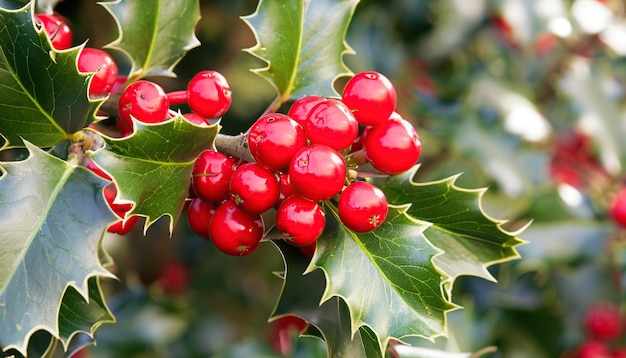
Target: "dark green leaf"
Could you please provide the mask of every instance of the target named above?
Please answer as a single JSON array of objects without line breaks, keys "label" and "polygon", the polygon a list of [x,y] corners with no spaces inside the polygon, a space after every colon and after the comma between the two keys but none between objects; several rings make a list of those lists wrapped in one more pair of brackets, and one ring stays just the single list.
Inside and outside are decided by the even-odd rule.
[{"label": "dark green leaf", "polygon": [[108,147],[93,153],[92,157],[96,163],[113,177],[118,187],[118,200],[134,202],[133,208],[127,215],[137,214],[147,217],[147,227],[162,216],[170,217],[170,232],[180,214],[189,187],[194,159],[203,151],[214,147],[214,141],[221,126],[217,124],[207,127],[198,127],[185,120],[181,115],[169,121],[157,124],[144,124],[134,120],[135,133],[131,136],[120,139],[104,137]]},{"label": "dark green leaf", "polygon": [[58,52],[53,49],[43,29],[36,30],[33,20],[32,3],[20,9],[12,11],[0,9],[0,84],[0,133],[8,139],[10,146],[23,146],[22,139],[28,140],[36,146],[45,147],[54,146],[95,121],[95,114],[100,101],[89,100],[87,90],[91,75],[78,73],[76,65],[79,51],[78,47]]},{"label": "dark green leaf", "polygon": [[501,229],[502,222],[489,217],[482,211],[480,199],[485,190],[469,190],[456,187],[454,183],[456,176],[441,181],[420,184],[412,181],[416,169],[390,178],[381,186],[390,204],[399,205],[409,205],[406,213],[410,218],[424,222],[427,226],[423,236],[435,247],[444,252],[433,259],[434,266],[448,277],[447,289],[450,289],[455,278],[461,275],[473,275],[495,281],[486,268],[493,264],[512,260],[519,257],[515,247],[524,242],[512,234]]},{"label": "dark green leaf", "polygon": [[69,286],[63,297],[60,308],[59,317],[59,327],[60,339],[67,348],[73,337],[81,332],[93,337],[93,333],[101,324],[114,322],[115,320],[105,303],[100,287],[99,279],[95,276],[88,279],[88,290],[89,296],[87,301],[74,287]]},{"label": "dark green leaf", "polygon": [[333,97],[338,95],[332,87],[335,79],[350,72],[343,62],[343,55],[352,51],[343,40],[358,0],[319,0],[313,1],[291,0],[261,0],[254,14],[243,18],[255,34],[257,41],[257,45],[246,50],[267,63],[267,67],[256,69],[255,72],[267,79],[277,90],[280,103],[307,95],[316,95]]},{"label": "dark green leaf", "polygon": [[308,270],[318,267],[323,269],[327,280],[327,287],[322,300],[337,296],[345,300],[349,308],[353,333],[363,326],[367,326],[377,335],[379,350],[382,354],[391,338],[400,338],[411,335],[430,338],[445,334],[446,312],[455,308],[450,302],[442,287],[447,278],[436,269],[432,259],[442,253],[426,239],[425,234],[428,224],[415,221],[402,210],[391,208],[388,218],[379,228],[372,232],[363,234],[357,234],[349,230],[339,223],[335,207],[327,204],[327,220],[326,229],[318,241],[318,249],[313,259],[315,264]]},{"label": "dark green leaf", "polygon": [[133,66],[129,77],[139,78],[152,75],[161,75],[174,76],[172,69],[189,50],[200,44],[194,33],[195,27],[200,18],[199,5],[198,0],[160,0],[146,1],[119,0],[101,3],[114,17],[118,25],[119,37],[107,47],[119,49],[128,55],[132,61]]},{"label": "dark green leaf", "polygon": [[16,162],[0,162],[4,174],[0,179],[0,237],[0,303],[0,338],[5,348],[14,348],[24,354],[30,336],[38,329],[49,331],[54,337],[59,337],[59,306],[69,284],[83,297],[88,297],[88,278],[98,276],[112,276],[100,264],[98,257],[102,235],[107,225],[115,219],[103,198],[102,189],[107,182],[96,177],[88,170],[56,158],[25,142],[30,154],[27,160]]},{"label": "dark green leaf", "polygon": [[[304,275],[309,261],[297,248],[286,243],[281,239],[271,241],[279,248],[285,265],[283,290],[272,316],[277,317],[289,314],[300,316],[310,322],[319,331],[306,332],[324,340],[328,348],[328,355],[332,357],[357,357],[364,356],[373,357],[380,356],[377,339],[370,336],[362,338],[361,330],[353,334],[349,311],[345,303],[336,296],[319,305],[323,293],[325,280],[321,270],[315,270]],[[365,341],[369,343],[370,350],[378,355],[367,355]]]}]

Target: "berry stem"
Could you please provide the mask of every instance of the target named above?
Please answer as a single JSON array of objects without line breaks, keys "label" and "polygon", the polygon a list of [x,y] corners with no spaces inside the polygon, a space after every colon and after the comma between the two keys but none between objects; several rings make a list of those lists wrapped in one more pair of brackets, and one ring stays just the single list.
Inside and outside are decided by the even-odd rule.
[{"label": "berry stem", "polygon": [[188,98],[188,94],[187,90],[178,90],[180,91],[175,91],[167,93],[167,95],[170,105],[180,105],[187,104]]},{"label": "berry stem", "polygon": [[247,132],[234,136],[223,134],[218,134],[215,140],[215,146],[218,151],[224,154],[234,156],[243,160],[247,162],[255,162],[255,161],[248,147],[247,140]]}]

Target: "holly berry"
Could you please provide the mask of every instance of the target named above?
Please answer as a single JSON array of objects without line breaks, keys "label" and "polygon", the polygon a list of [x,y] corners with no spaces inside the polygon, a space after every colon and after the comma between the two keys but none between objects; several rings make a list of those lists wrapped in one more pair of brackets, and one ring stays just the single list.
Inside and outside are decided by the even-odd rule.
[{"label": "holly berry", "polygon": [[205,201],[200,198],[194,198],[190,203],[187,209],[187,216],[189,225],[192,231],[198,235],[206,239],[209,239],[209,223],[215,211],[215,206],[210,202]]},{"label": "holly berry", "polygon": [[220,202],[226,199],[229,193],[229,186],[231,178],[235,170],[233,160],[229,157],[219,152],[211,150],[208,150],[201,153],[195,161],[192,171],[192,186],[196,195],[204,200],[212,202]]},{"label": "holly berry", "polygon": [[602,342],[591,340],[583,343],[579,348],[577,354],[577,358],[612,358],[613,356],[611,351],[608,346],[607,346]]},{"label": "holly berry", "polygon": [[133,126],[131,116],[140,121],[146,123],[158,123],[167,119],[169,108],[169,102],[166,94],[162,87],[153,82],[145,80],[140,80],[130,84],[123,92],[118,103],[120,118],[125,125],[132,130]]},{"label": "holly berry", "polygon": [[187,88],[187,93],[188,105],[192,111],[206,118],[218,118],[223,116],[229,108],[232,102],[232,94],[229,83],[223,75],[215,71],[209,70],[198,72],[189,82]]},{"label": "holly berry", "polygon": [[368,130],[363,140],[363,149],[366,157],[373,167],[385,174],[392,175],[401,173],[411,168],[419,159],[421,152],[421,141],[417,133],[412,125],[395,112],[388,120],[381,124]]},{"label": "holly berry", "polygon": [[342,95],[342,100],[345,105],[351,109],[355,117],[360,124],[366,126],[376,126],[386,121],[395,109],[397,98],[396,92],[392,84],[386,76],[374,71],[365,71],[357,74],[350,79],[344,88]]},{"label": "holly berry", "polygon": [[111,56],[104,51],[93,48],[83,48],[80,53],[78,59],[77,67],[80,72],[90,73],[94,73],[88,88],[89,96],[93,98],[103,97],[111,93],[112,88],[117,79],[118,71],[117,65]]},{"label": "holly berry", "polygon": [[356,232],[361,233],[369,232],[380,226],[386,218],[388,211],[388,203],[383,191],[368,182],[354,182],[347,187],[340,195],[338,203],[338,213],[341,220],[347,227]]},{"label": "holly berry", "polygon": [[124,220],[120,220],[108,227],[107,232],[116,234],[121,235],[125,235],[129,233],[134,227],[138,223],[139,216],[133,215]]},{"label": "holly berry", "polygon": [[349,147],[357,137],[359,130],[359,125],[349,108],[345,106],[342,102],[334,99],[329,99],[317,103],[308,113],[304,126],[306,135],[312,143],[316,143],[326,145],[336,150],[340,151]]},{"label": "holly berry", "polygon": [[295,190],[291,184],[289,179],[289,175],[286,173],[282,173],[279,175],[279,179],[280,191],[279,198],[275,207],[278,208],[283,201],[289,197],[295,194]]},{"label": "holly berry", "polygon": [[584,319],[585,328],[592,336],[598,339],[614,339],[620,336],[622,332],[624,323],[619,309],[615,304],[608,302],[604,302],[591,306],[586,313]]},{"label": "holly berry", "polygon": [[305,331],[308,326],[308,322],[300,317],[293,315],[285,315],[271,322],[271,343],[276,352],[284,356],[289,356],[293,353],[292,340],[292,335],[296,334],[298,335]]},{"label": "holly berry", "polygon": [[231,200],[227,200],[217,207],[209,224],[209,235],[217,248],[224,253],[234,256],[243,256],[247,255],[255,249],[259,244],[264,232],[264,225],[262,217],[258,214],[252,214],[244,210]]},{"label": "holly berry", "polygon": [[326,223],[325,215],[321,206],[315,202],[309,200],[297,195],[292,195],[281,204],[277,212],[276,221],[276,227],[283,237],[288,242],[296,246],[306,246],[316,241],[323,231]]},{"label": "holly berry", "polygon": [[104,187],[103,192],[105,200],[113,212],[120,218],[124,218],[126,213],[132,209],[132,204],[128,203],[114,203],[117,196],[118,191],[115,183],[110,183]]},{"label": "holly berry", "polygon": [[313,201],[321,201],[329,199],[340,192],[343,187],[346,173],[346,166],[343,157],[335,150],[327,146],[319,144],[312,144],[303,148],[294,155],[288,172],[291,184],[298,194]]},{"label": "holly berry", "polygon": [[270,113],[263,116],[256,121],[249,130],[247,138],[248,146],[252,155],[258,163],[266,166],[273,171],[283,171],[287,169],[294,154],[308,143],[304,130],[300,124],[290,118],[286,115],[278,113]]},{"label": "holly berry", "polygon": [[325,98],[320,96],[316,96],[312,95],[312,96],[301,97],[294,102],[291,106],[287,114],[291,118],[300,124],[304,126],[308,115],[311,109],[316,105],[321,102],[325,100]]},{"label": "holly berry", "polygon": [[166,261],[161,270],[158,281],[164,292],[171,294],[180,294],[184,292],[189,285],[191,274],[189,266],[183,261],[176,259]]},{"label": "holly berry", "polygon": [[35,18],[38,24],[42,26],[48,37],[51,41],[53,47],[57,50],[64,50],[70,48],[72,45],[72,32],[64,17],[58,15],[48,14],[35,14]]},{"label": "holly berry", "polygon": [[240,206],[247,211],[251,213],[261,214],[274,206],[279,199],[280,189],[279,183],[274,173],[269,171],[257,163],[246,163],[237,168],[231,178],[229,188],[231,198]]},{"label": "holly berry", "polygon": [[612,217],[615,221],[618,224],[622,227],[626,228],[626,188],[623,188],[618,191],[610,207],[610,213]]},{"label": "holly berry", "polygon": [[205,127],[210,125],[209,121],[205,118],[193,112],[183,114],[184,118],[191,123],[196,125]]},{"label": "holly berry", "polygon": [[[94,161],[87,157],[86,158],[85,167],[101,178],[112,182],[112,178],[105,172],[99,167],[96,165]],[[105,189],[106,191],[106,186]]]}]

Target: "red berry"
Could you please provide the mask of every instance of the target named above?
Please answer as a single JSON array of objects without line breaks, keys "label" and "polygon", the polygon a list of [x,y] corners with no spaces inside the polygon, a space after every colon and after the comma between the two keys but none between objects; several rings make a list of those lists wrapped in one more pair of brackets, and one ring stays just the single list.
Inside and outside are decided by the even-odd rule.
[{"label": "red berry", "polygon": [[204,200],[212,202],[221,202],[227,198],[229,191],[229,184],[232,176],[235,170],[233,160],[229,157],[219,152],[208,150],[201,153],[195,161],[192,173],[192,185],[196,195]]},{"label": "red berry", "polygon": [[85,167],[101,178],[112,182],[112,178],[105,172],[99,167],[96,165],[94,161],[87,157],[86,156],[86,160]]},{"label": "red berry", "polygon": [[375,168],[385,174],[392,175],[401,173],[411,168],[419,159],[421,152],[421,141],[413,126],[399,115],[395,112],[387,121],[380,125],[369,129],[366,134],[363,144],[364,152],[367,159]]},{"label": "red berry", "polygon": [[304,131],[301,125],[284,114],[276,113],[270,113],[263,116],[256,121],[250,129],[247,138],[249,148],[252,155],[258,163],[266,166],[274,171],[283,171],[287,169],[294,154],[308,143]]},{"label": "red berry", "polygon": [[624,346],[613,349],[612,355],[612,358],[626,358],[626,347],[622,347]]},{"label": "red berry", "polygon": [[131,116],[140,121],[146,123],[158,123],[167,119],[169,108],[169,102],[166,94],[162,87],[153,82],[145,80],[140,80],[130,84],[123,92],[118,103],[120,118],[129,128],[133,128]]},{"label": "red berry", "polygon": [[615,221],[617,223],[622,227],[626,228],[626,188],[623,188],[618,191],[610,207],[610,213],[612,217]]},{"label": "red berry", "polygon": [[315,105],[325,100],[325,98],[320,96],[308,96],[297,99],[291,106],[289,110],[287,115],[294,120],[300,124],[304,126],[309,112]]},{"label": "red berry", "polygon": [[300,317],[293,315],[285,315],[271,322],[271,337],[272,341],[271,343],[276,352],[284,356],[289,356],[293,353],[292,340],[292,336],[294,333],[299,335],[305,331],[308,326],[308,322]]},{"label": "red berry", "polygon": [[378,187],[366,182],[353,182],[340,194],[338,205],[338,213],[341,220],[347,227],[356,232],[361,233],[369,232],[380,226],[386,218],[388,211],[388,202],[383,192]]},{"label": "red berry", "polygon": [[42,14],[35,14],[35,18],[38,23],[43,26],[44,30],[50,39],[53,47],[57,50],[64,50],[70,48],[72,45],[72,32],[64,17],[58,15]]},{"label": "red berry", "polygon": [[235,171],[231,179],[229,188],[231,197],[237,204],[247,211],[251,213],[261,214],[274,206],[279,198],[280,190],[280,186],[275,174],[269,171],[257,163],[247,163],[238,167]]},{"label": "red berry", "polygon": [[615,339],[621,335],[624,323],[619,309],[615,304],[608,302],[604,302],[591,306],[586,312],[584,320],[586,330],[594,337],[600,339]]},{"label": "red berry", "polygon": [[300,246],[298,247],[300,251],[306,258],[310,260],[313,256],[315,252],[317,244],[317,240],[309,244],[304,246]]},{"label": "red berry", "polygon": [[159,278],[159,283],[165,292],[171,294],[180,294],[184,292],[189,285],[191,275],[189,266],[184,262],[180,260],[169,260],[162,267]]},{"label": "red berry", "polygon": [[252,214],[242,209],[233,200],[227,200],[220,205],[215,211],[209,225],[209,234],[216,247],[221,251],[227,254],[235,256],[243,256],[247,255],[255,249],[259,245],[264,233],[264,225],[262,217],[258,214]]},{"label": "red berry", "polygon": [[193,112],[183,114],[184,118],[191,123],[196,125],[205,127],[210,125],[209,121],[205,118]]},{"label": "red berry", "polygon": [[326,223],[325,215],[321,206],[315,202],[309,200],[297,195],[293,195],[286,199],[280,206],[277,212],[276,221],[276,227],[284,238],[288,242],[296,246],[306,246],[311,244],[316,241],[323,231]]},{"label": "red berry", "polygon": [[80,53],[78,59],[77,67],[80,72],[89,73],[94,73],[90,83],[88,91],[90,97],[95,98],[102,97],[110,94],[113,86],[117,80],[118,70],[117,64],[109,54],[101,50],[93,48],[83,48]]},{"label": "red berry", "polygon": [[124,86],[125,83],[127,82],[128,78],[127,76],[117,76],[110,91],[112,93],[116,93],[120,91]]},{"label": "red berry", "polygon": [[125,220],[120,220],[111,225],[107,230],[107,232],[116,234],[121,235],[125,235],[129,233],[134,227],[138,221],[139,216],[135,215],[132,215]]},{"label": "red berry", "polygon": [[283,173],[279,175],[280,192],[278,201],[276,206],[274,207],[278,208],[283,201],[296,193],[293,187],[290,182],[289,177],[287,173]]},{"label": "red berry", "polygon": [[104,187],[103,191],[105,199],[107,203],[113,212],[120,218],[124,218],[126,213],[132,209],[132,204],[128,203],[114,203],[117,196],[118,191],[115,183],[110,183]]},{"label": "red berry", "polygon": [[579,346],[577,358],[612,358],[612,354],[609,348],[604,343],[597,341],[588,341]]},{"label": "red berry", "polygon": [[230,107],[232,100],[232,94],[229,84],[223,75],[215,71],[209,70],[198,72],[190,81],[187,86],[188,98],[188,105],[192,111],[206,118],[218,118],[223,116]]},{"label": "red berry", "polygon": [[326,145],[338,151],[348,148],[357,137],[359,129],[358,123],[351,112],[349,108],[339,101],[334,99],[330,99],[317,103],[310,111],[304,125],[306,135],[312,143],[316,143]]},{"label": "red berry", "polygon": [[352,111],[355,117],[360,124],[366,126],[375,126],[386,121],[395,109],[397,98],[395,90],[392,84],[387,77],[377,72],[371,71],[365,71],[357,74],[350,79],[346,85],[342,93],[342,100]]},{"label": "red berry", "polygon": [[209,222],[215,210],[213,203],[205,201],[200,198],[194,198],[187,209],[187,216],[189,225],[192,231],[198,235],[206,239],[209,239]]},{"label": "red berry", "polygon": [[290,182],[296,192],[304,197],[313,201],[321,201],[329,199],[340,192],[344,184],[346,172],[346,166],[342,156],[335,150],[327,146],[319,144],[312,144],[303,148],[295,154],[291,162],[288,174],[289,174]]}]

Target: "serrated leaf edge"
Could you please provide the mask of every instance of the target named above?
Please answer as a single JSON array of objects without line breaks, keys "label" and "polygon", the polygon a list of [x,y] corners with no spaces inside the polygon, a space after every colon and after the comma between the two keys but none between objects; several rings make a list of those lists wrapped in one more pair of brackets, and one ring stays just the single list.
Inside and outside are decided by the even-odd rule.
[{"label": "serrated leaf edge", "polygon": [[[255,12],[249,15],[239,17],[248,27],[252,33],[255,39],[255,45],[244,49],[243,51],[264,62],[267,66],[251,69],[249,70],[263,78],[266,78],[260,74],[269,70],[272,62],[265,58],[261,55],[257,53],[258,50],[264,48],[252,23],[248,20],[258,16],[262,3],[267,0],[259,0]],[[344,49],[340,55],[341,60],[340,62],[345,72],[337,74],[333,79],[332,84],[339,78],[353,75],[353,72],[344,64],[343,57],[346,55],[353,55],[357,52],[346,42],[346,36],[348,25],[346,27],[341,35]],[[277,98],[273,101],[276,103],[275,107],[279,107],[283,103],[287,101],[291,96],[290,92],[283,94],[273,81],[267,80],[277,93]],[[361,0],[356,0],[352,8],[350,17],[352,18],[358,4]],[[293,87],[294,82],[296,77],[296,73],[293,73],[290,80],[290,84],[289,88]],[[303,42],[299,41],[297,54],[297,58],[299,58]],[[333,87],[332,90],[339,98],[339,95]],[[304,18],[304,13],[300,15]]]},{"label": "serrated leaf edge", "polygon": [[[346,298],[343,295],[329,292],[329,288],[327,284],[319,304],[321,305],[333,297],[337,297],[342,299],[349,310],[351,323],[351,336],[354,337],[361,327],[366,326],[373,332],[377,339],[380,351],[383,356],[390,340],[395,339],[402,343],[405,343],[402,338],[413,336],[428,339],[426,340],[433,341],[438,337],[443,337],[447,336],[447,329],[441,333],[428,336],[416,334],[409,334],[399,337],[387,337],[383,341],[374,329],[369,324],[365,323],[358,325],[353,322],[354,313]],[[435,265],[434,260],[437,256],[444,254],[444,251],[435,246],[424,236],[425,242],[434,249],[436,253],[431,257],[430,261],[436,271],[440,273],[442,278],[440,288],[442,296],[446,302],[450,305],[449,309],[443,311],[443,328],[447,327],[447,314],[462,307],[450,301],[450,297],[444,287],[447,275],[444,273]],[[432,224],[413,218],[405,214],[406,210],[410,207],[410,204],[402,205],[389,205],[389,207],[398,210],[398,215],[405,215],[407,219],[421,226],[425,226],[424,231]],[[304,273],[306,274],[318,269],[322,270],[326,279],[326,283],[330,281],[330,275],[322,266],[318,266],[315,262],[318,255],[317,247],[309,264]],[[351,233],[352,239],[360,246],[359,241],[354,239],[355,233],[343,225],[336,210],[330,210],[332,214],[338,222],[346,231]],[[325,205],[329,208],[333,205]],[[368,257],[367,251],[364,251]]]},{"label": "serrated leaf edge", "polygon": [[[118,38],[103,47],[106,48],[112,48],[125,54],[130,59],[131,65],[131,69],[128,76],[128,83],[136,79],[142,78],[150,72],[150,69],[144,69],[145,64],[148,63],[152,56],[154,44],[156,37],[155,32],[151,38],[152,42],[150,44],[150,53],[146,58],[145,63],[141,64],[141,69],[137,70],[137,64],[134,63],[130,54],[125,50],[119,46],[123,40],[123,31],[121,23],[118,20],[113,11],[109,6],[119,4],[123,0],[117,0],[113,1],[100,1],[96,3],[103,7],[111,16],[116,24],[118,31]],[[187,45],[182,49],[186,52],[201,45],[200,41],[198,39],[194,34]],[[176,77],[176,74],[172,71],[181,60],[183,56],[182,56],[161,74],[160,75],[171,77]],[[200,21],[201,17],[199,15],[195,21],[196,25]],[[162,10],[159,7],[159,12]]]},{"label": "serrated leaf edge", "polygon": [[[31,337],[35,333],[39,330],[44,330],[50,333],[55,338],[59,339],[58,318],[61,302],[59,302],[56,314],[56,327],[51,328],[44,325],[36,325],[24,335],[23,345],[9,344],[3,347],[4,351],[14,348],[26,357],[27,347]],[[96,277],[117,278],[114,274],[107,270],[99,263],[101,271],[88,274],[83,281],[83,287],[79,286],[76,281],[68,281],[61,297],[63,297],[69,286],[73,287],[85,300],[87,302],[89,302],[88,281],[91,277]],[[32,157],[33,150],[42,150],[26,140],[23,140],[26,148],[29,152],[29,157],[20,162],[28,162]],[[7,172],[1,164],[6,163],[7,162],[0,162],[0,172],[3,174],[0,177],[0,181]],[[65,161],[63,161],[67,167],[71,167],[75,168],[78,167]],[[104,231],[101,236],[99,245],[101,245],[104,235]],[[74,172],[71,170],[66,170],[66,173]],[[45,217],[41,219],[45,221]],[[0,150],[5,148],[3,146]],[[63,160],[56,158],[60,161]]]},{"label": "serrated leaf edge", "polygon": [[[417,164],[407,171],[393,177],[389,177],[390,180],[397,180],[400,182],[407,182],[413,186],[419,186],[423,187],[436,184],[447,184],[451,189],[476,195],[475,199],[478,207],[482,215],[489,221],[495,224],[500,231],[504,234],[512,237],[517,243],[508,247],[513,248],[528,242],[517,237],[533,223],[531,219],[517,230],[511,232],[500,227],[510,221],[497,219],[489,215],[483,208],[482,200],[489,187],[470,189],[457,186],[455,181],[463,174],[462,172],[439,180],[422,183],[416,182],[414,178],[421,165]],[[515,249],[515,255],[510,257],[490,261],[483,263],[484,271],[488,275],[479,275],[469,274],[461,276],[470,276],[479,277],[492,282],[497,282],[496,278],[488,272],[487,268],[497,264],[513,261],[521,258],[520,254]],[[462,275],[450,276],[446,274],[447,279],[442,282],[445,284],[447,296],[451,297],[453,285],[457,277]],[[433,261],[433,265],[441,272],[441,271]],[[430,241],[426,235],[425,236],[431,245],[434,246]],[[409,206],[413,204],[408,203]]]}]

